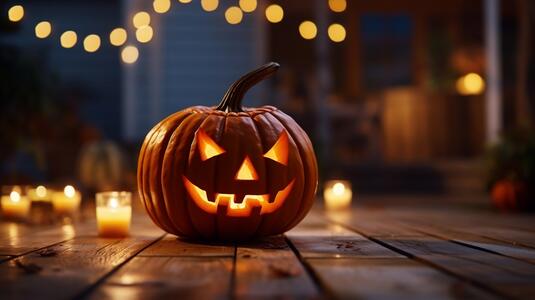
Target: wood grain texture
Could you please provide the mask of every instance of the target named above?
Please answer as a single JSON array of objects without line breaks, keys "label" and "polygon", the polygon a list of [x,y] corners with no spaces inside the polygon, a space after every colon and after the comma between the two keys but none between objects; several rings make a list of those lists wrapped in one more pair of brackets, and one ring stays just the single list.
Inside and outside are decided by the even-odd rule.
[{"label": "wood grain texture", "polygon": [[301,225],[290,231],[286,234],[291,242],[297,249],[302,257],[306,259],[311,258],[329,258],[352,257],[381,258],[395,258],[404,257],[400,254],[395,252],[368,239],[361,235],[336,224],[331,224],[324,222],[318,222]]},{"label": "wood grain texture", "polygon": [[509,242],[494,238],[491,238],[479,235],[477,230],[473,232],[470,232],[466,230],[452,229],[433,224],[433,225],[426,224],[423,226],[416,224],[410,224],[407,226],[411,226],[416,230],[447,240],[455,241],[455,242],[479,248],[506,256],[535,264],[535,249],[520,245],[516,242]]},{"label": "wood grain texture", "polygon": [[477,299],[496,299],[493,295],[477,289],[463,281],[453,278],[425,265],[406,258],[370,259],[356,259],[342,258],[340,259],[309,259],[308,261],[317,273],[320,278],[335,297],[339,299],[459,299],[479,298]]},{"label": "wood grain texture", "polygon": [[235,276],[235,285],[234,296],[239,299],[274,298],[294,298],[303,299],[318,298],[320,294],[318,288],[285,241],[283,236],[274,236],[254,243],[239,245],[237,249]]},{"label": "wood grain texture", "polygon": [[7,299],[62,299],[75,297],[89,288],[114,268],[129,259],[149,244],[156,240],[158,236],[151,237],[134,237],[123,239],[105,239],[93,237],[78,237],[47,248],[9,261],[0,265],[0,294]]},{"label": "wood grain texture", "polygon": [[3,224],[5,235],[0,236],[0,255],[19,255],[70,239],[77,235],[87,235],[95,233],[96,225],[93,223],[87,223],[71,225],[58,225],[52,228],[48,227],[44,229],[35,228],[13,223],[6,224]]},{"label": "wood grain texture", "polygon": [[166,237],[152,245],[140,253],[139,256],[190,256],[195,257],[199,256],[234,257],[235,246],[231,244],[203,243],[196,243],[178,238],[172,235],[167,235]]},{"label": "wood grain texture", "polygon": [[231,292],[231,280],[233,259],[229,257],[136,257],[109,278],[87,298],[94,299],[185,299],[228,299]]}]

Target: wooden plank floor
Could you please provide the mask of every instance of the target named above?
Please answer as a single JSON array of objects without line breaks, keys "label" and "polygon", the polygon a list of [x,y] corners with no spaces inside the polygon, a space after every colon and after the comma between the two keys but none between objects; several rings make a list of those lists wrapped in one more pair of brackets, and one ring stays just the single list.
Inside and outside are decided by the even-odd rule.
[{"label": "wooden plank floor", "polygon": [[124,239],[105,239],[97,237],[94,221],[62,226],[32,227],[0,221],[0,299],[245,299],[268,298],[303,299],[387,299],[535,299],[535,215],[512,216],[500,215],[488,212],[432,209],[383,209],[359,207],[347,212],[325,213],[319,208],[314,209],[301,224],[286,234],[241,244],[197,243],[176,238],[158,229],[143,214],[135,215],[131,236]]}]

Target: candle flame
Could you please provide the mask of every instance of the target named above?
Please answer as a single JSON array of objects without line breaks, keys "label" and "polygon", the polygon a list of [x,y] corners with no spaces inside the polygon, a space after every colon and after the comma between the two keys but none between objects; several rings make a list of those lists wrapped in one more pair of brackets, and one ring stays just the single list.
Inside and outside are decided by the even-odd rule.
[{"label": "candle flame", "polygon": [[342,195],[345,191],[345,187],[343,183],[342,183],[339,182],[334,184],[332,189],[334,194],[337,195]]},{"label": "candle flame", "polygon": [[119,203],[117,199],[115,198],[111,198],[108,204],[108,206],[111,208],[117,208],[119,205]]},{"label": "candle flame", "polygon": [[45,187],[41,185],[36,188],[36,195],[41,198],[46,197],[47,193],[47,191],[46,187]]},{"label": "candle flame", "polygon": [[73,186],[69,185],[66,185],[64,189],[64,193],[67,197],[71,198],[75,196],[76,192],[75,188]]},{"label": "candle flame", "polygon": [[16,203],[20,201],[20,194],[16,191],[12,191],[10,194],[10,199],[11,201]]}]

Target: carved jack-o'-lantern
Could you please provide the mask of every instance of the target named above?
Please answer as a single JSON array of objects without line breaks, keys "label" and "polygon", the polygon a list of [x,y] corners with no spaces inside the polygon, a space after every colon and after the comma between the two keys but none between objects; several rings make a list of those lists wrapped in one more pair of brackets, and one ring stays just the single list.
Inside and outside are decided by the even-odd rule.
[{"label": "carved jack-o'-lantern", "polygon": [[246,91],[255,84],[276,71],[279,66],[275,63],[270,63],[241,78],[230,87],[218,107],[195,106],[176,113],[159,123],[148,133],[141,150],[138,163],[138,186],[141,199],[149,215],[156,224],[166,231],[180,236],[211,239],[245,239],[282,233],[296,225],[306,214],[312,205],[317,183],[317,167],[314,152],[308,136],[289,116],[272,106],[257,108],[241,108],[241,101]]}]

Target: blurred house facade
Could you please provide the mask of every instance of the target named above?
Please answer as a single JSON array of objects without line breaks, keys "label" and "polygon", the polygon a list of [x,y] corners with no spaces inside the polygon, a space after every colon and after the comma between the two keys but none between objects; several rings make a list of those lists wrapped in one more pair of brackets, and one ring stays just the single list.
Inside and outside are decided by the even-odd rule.
[{"label": "blurred house facade", "polygon": [[[3,23],[4,32],[0,38],[4,53],[17,53],[38,67],[43,77],[54,78],[62,93],[47,98],[59,98],[75,107],[70,110],[100,138],[111,139],[133,147],[135,152],[146,132],[157,122],[168,115],[190,105],[216,105],[230,84],[241,75],[267,61],[278,61],[283,67],[275,79],[252,90],[246,97],[246,106],[273,104],[292,115],[310,134],[319,156],[323,179],[338,177],[354,179],[359,190],[377,192],[462,190],[468,192],[480,192],[482,188],[477,160],[485,147],[485,111],[484,90],[473,95],[463,95],[457,88],[457,79],[469,73],[485,75],[483,1],[433,1],[415,0],[393,1],[348,1],[347,9],[339,14],[329,11],[326,1],[280,1],[285,10],[283,22],[272,24],[265,21],[264,10],[270,1],[259,1],[255,13],[246,14],[239,25],[225,23],[224,9],[237,1],[223,0],[215,12],[203,12],[198,0],[186,5],[173,1],[171,10],[164,14],[153,13],[151,0],[97,1],[28,1],[24,2],[27,13],[20,24]],[[501,6],[502,54],[505,99],[514,93],[514,71],[515,35],[517,31],[516,7],[504,1]],[[120,48],[109,45],[107,34],[117,26],[125,27],[130,35],[129,41],[139,48],[139,58],[135,64],[121,63]],[[131,21],[134,14],[142,10],[150,12],[154,36],[148,44],[133,42],[134,29]],[[344,25],[347,31],[346,39],[340,43],[331,42],[326,36],[326,26],[334,22]],[[318,36],[311,40],[302,39],[297,28],[303,20],[314,20],[319,26]],[[102,47],[95,53],[84,52],[80,39],[91,33],[101,34]],[[51,38],[37,40],[33,32],[35,23],[48,18],[54,25]],[[79,33],[79,43],[71,50],[59,46],[59,33],[72,29]],[[56,140],[47,144],[54,149],[74,149],[64,157],[75,157],[81,142],[62,145]],[[508,125],[513,117],[510,101],[504,101],[504,119]],[[13,161],[14,153],[5,153],[2,160]]]}]

